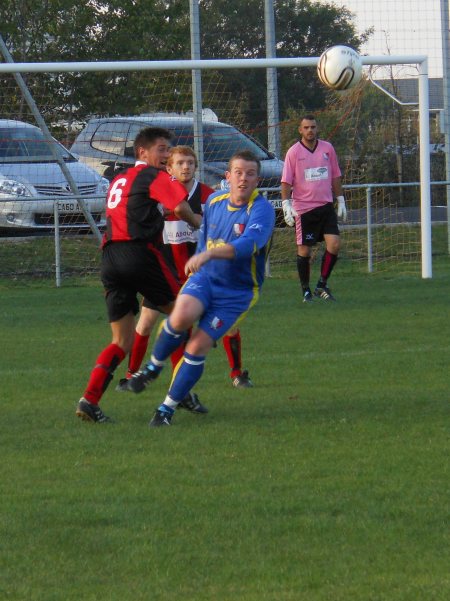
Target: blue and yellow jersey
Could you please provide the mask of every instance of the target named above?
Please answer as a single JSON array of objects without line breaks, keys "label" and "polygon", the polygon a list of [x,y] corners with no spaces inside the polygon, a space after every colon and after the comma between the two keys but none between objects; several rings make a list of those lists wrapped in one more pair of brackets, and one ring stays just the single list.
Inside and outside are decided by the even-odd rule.
[{"label": "blue and yellow jersey", "polygon": [[201,270],[206,272],[214,284],[228,288],[234,289],[261,287],[264,279],[265,263],[270,247],[270,243],[275,222],[275,212],[269,201],[256,190],[252,194],[248,203],[243,206],[233,205],[230,200],[230,193],[219,190],[210,196],[205,205],[202,224],[196,253],[228,243],[235,247],[235,258],[230,260],[224,259],[212,259],[202,266]]}]

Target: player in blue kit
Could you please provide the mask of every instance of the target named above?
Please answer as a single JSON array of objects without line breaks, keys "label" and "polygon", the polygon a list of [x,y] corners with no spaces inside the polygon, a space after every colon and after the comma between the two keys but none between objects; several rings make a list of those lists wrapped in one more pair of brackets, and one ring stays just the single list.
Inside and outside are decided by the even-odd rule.
[{"label": "player in blue kit", "polygon": [[182,359],[176,369],[166,398],[156,411],[150,423],[152,427],[170,425],[174,410],[200,378],[203,372],[206,356],[216,342],[241,320],[257,301],[264,278],[265,265],[275,221],[274,208],[256,188],[259,180],[260,162],[250,151],[241,151],[233,155],[229,162],[226,178],[229,183],[229,191],[220,190],[210,196],[205,206],[199,241],[196,254],[186,262],[185,270],[190,276],[178,295],[173,311],[166,321],[154,345],[150,360],[143,369],[131,378],[128,385],[133,392],[140,392],[159,375],[167,358],[185,340],[187,331],[198,321],[197,327],[189,339]]}]

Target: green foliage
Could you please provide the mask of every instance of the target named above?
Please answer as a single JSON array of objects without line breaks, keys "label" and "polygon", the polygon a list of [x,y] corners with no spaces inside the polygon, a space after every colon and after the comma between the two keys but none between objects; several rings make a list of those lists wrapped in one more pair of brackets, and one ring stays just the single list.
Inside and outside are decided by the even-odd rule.
[{"label": "green foliage", "polygon": [[[67,0],[57,0],[35,3],[24,0],[4,0],[0,6],[2,34],[13,57],[17,61],[159,60],[191,58],[189,4],[186,0],[144,2],[140,0],[93,0],[75,5]],[[366,81],[350,92],[338,94],[329,91],[319,83],[315,69],[278,69],[278,94],[280,111],[283,154],[297,137],[297,118],[306,110],[319,115],[322,136],[332,141],[344,166],[347,183],[365,182],[414,181],[419,180],[418,132],[417,113],[395,103]],[[82,122],[92,115],[134,114],[158,111],[187,111],[192,109],[191,73],[138,72],[25,74],[25,78],[47,122],[63,130],[62,140],[69,145],[71,140],[66,134],[73,122]],[[349,44],[358,49],[371,33],[370,29],[357,36],[353,13],[331,2],[315,2],[311,0],[288,0],[274,3],[277,57],[318,56],[326,47],[341,43]],[[264,0],[251,0],[238,4],[224,0],[199,0],[201,56],[208,59],[229,58],[258,58],[265,57]],[[267,114],[266,71],[262,69],[241,70],[229,69],[219,72],[202,72],[203,104],[213,108],[222,120],[231,122],[250,132],[262,142],[267,143]],[[0,80],[0,103],[17,118],[26,117],[26,106],[15,86],[8,85]],[[432,155],[432,180],[444,180],[444,155]],[[410,191],[400,190],[392,193],[401,205],[408,205],[412,199]],[[433,141],[440,142],[439,132],[433,132]],[[397,82],[392,74],[393,93]]]},{"label": "green foliage", "polygon": [[[292,0],[275,3],[275,23],[278,57],[319,56],[327,47],[340,43],[347,43],[358,49],[367,34],[358,37],[349,11],[330,3]],[[264,1],[254,0],[236,5],[225,0],[201,0],[202,54],[208,58],[261,58],[266,57],[264,29]],[[319,84],[314,70],[301,69],[285,70],[278,71],[278,83],[280,112],[283,119],[290,108],[296,108],[301,104],[316,108],[323,107],[325,100],[324,88]],[[237,73],[228,71],[222,74],[229,89],[244,99],[247,122],[250,127],[255,127],[266,121],[267,101],[265,92],[266,74],[264,70],[256,70]],[[254,17],[261,14],[261,18]]]},{"label": "green foliage", "polygon": [[431,282],[419,278],[345,277],[337,270],[333,277],[338,303],[301,305],[297,280],[268,280],[260,301],[243,325],[244,361],[256,385],[254,389],[236,390],[230,386],[225,355],[221,347],[211,353],[198,392],[211,412],[206,416],[177,413],[172,427],[162,431],[149,430],[146,423],[168,384],[169,373],[163,374],[152,390],[132,398],[108,389],[102,406],[118,422],[109,428],[77,422],[73,410],[99,350],[109,338],[101,287],[2,291],[0,301],[2,408],[0,542],[0,598],[11,601],[99,601],[212,601],[330,601],[444,601],[450,594],[448,575],[448,383],[445,376],[450,358],[447,321],[449,288],[448,260]]},{"label": "green foliage", "polygon": [[[186,0],[163,1],[123,0],[93,1],[74,5],[66,0],[55,0],[38,4],[17,0],[4,0],[0,8],[0,18],[6,43],[15,61],[157,60],[190,58],[189,4]],[[71,121],[92,114],[121,114],[144,106],[149,91],[140,78],[121,73],[97,73],[82,77],[78,74],[63,73],[55,75],[49,73],[44,80],[56,102],[42,109],[50,121],[56,108],[61,118]],[[279,56],[290,57],[320,54],[327,46],[343,42],[359,47],[365,36],[357,37],[351,13],[332,4],[292,1],[276,4],[276,36]],[[201,36],[201,55],[205,58],[248,58],[265,57],[264,6],[263,0],[250,0],[246,3],[234,4],[224,0],[202,0],[200,4]],[[255,127],[266,121],[265,71],[261,69],[250,71],[227,71],[222,74],[224,90],[240,100],[239,112],[248,126]],[[280,107],[283,114],[292,106],[297,107],[300,102],[321,107],[324,102],[324,91],[319,85],[314,73],[303,69],[293,73],[281,72],[279,76]],[[27,80],[33,91],[43,77],[28,75]]]}]

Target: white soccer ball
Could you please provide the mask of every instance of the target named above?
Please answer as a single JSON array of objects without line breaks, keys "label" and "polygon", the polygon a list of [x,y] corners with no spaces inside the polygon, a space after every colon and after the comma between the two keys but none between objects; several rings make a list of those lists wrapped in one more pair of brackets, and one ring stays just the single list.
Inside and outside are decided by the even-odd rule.
[{"label": "white soccer ball", "polygon": [[347,90],[355,86],[361,80],[362,72],[362,61],[360,55],[353,48],[343,45],[337,45],[331,47],[324,51],[320,57],[317,67],[318,76],[321,82],[326,86],[334,90]]}]

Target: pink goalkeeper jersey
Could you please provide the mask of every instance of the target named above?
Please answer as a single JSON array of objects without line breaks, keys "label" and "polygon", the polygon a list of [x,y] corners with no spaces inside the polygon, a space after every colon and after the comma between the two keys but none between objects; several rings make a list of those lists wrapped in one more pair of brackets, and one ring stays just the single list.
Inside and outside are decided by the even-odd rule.
[{"label": "pink goalkeeper jersey", "polygon": [[335,150],[330,143],[319,139],[315,150],[311,151],[298,141],[286,153],[281,181],[292,186],[293,207],[298,213],[302,214],[325,204],[333,201],[333,195],[331,185],[334,178],[342,176],[339,167]]}]

